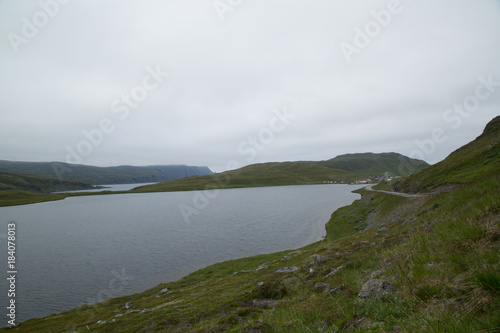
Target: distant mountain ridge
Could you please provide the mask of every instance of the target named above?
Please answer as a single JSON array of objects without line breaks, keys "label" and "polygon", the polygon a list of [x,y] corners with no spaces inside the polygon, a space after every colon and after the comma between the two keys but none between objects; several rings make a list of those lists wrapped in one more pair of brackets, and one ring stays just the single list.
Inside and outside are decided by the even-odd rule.
[{"label": "distant mountain ridge", "polygon": [[213,173],[208,167],[204,166],[170,165],[144,166],[128,166],[100,167],[84,165],[80,165],[57,162],[25,162],[0,160],[0,170],[38,176],[78,181],[95,185],[112,184],[129,184],[155,182],[159,182],[186,177],[208,175]]}]

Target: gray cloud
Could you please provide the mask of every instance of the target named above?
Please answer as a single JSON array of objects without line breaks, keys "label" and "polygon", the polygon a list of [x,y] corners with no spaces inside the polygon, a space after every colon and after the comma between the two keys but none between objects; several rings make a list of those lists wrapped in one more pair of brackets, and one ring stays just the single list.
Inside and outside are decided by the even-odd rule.
[{"label": "gray cloud", "polygon": [[[82,158],[82,163],[100,165],[135,164],[176,164],[207,165],[217,171],[224,170],[228,161],[235,160],[242,164],[271,161],[328,159],[342,153],[395,151],[409,155],[420,152],[427,162],[436,163],[461,145],[475,138],[490,119],[499,114],[500,86],[473,111],[451,121],[442,118],[448,109],[474,95],[480,77],[500,82],[500,49],[497,42],[500,36],[500,4],[494,0],[466,1],[361,1],[349,2],[281,0],[273,1],[242,1],[220,19],[212,0],[174,1],[119,1],[75,0],[67,2],[60,0],[23,1],[5,0],[0,2],[0,121],[0,158],[33,161],[66,161],[68,146],[75,150],[86,138],[83,132],[92,133],[107,118],[114,130],[94,139],[90,153]],[[355,46],[356,31],[376,22],[372,12],[381,13],[395,3],[399,3],[400,13],[391,15],[389,24],[379,27],[370,43],[353,54],[349,65],[340,46],[343,42]],[[169,75],[121,119],[123,113],[113,112],[112,103],[126,94],[139,93],[148,69],[158,67]],[[272,110],[285,108],[296,117],[269,141],[263,136],[275,115]],[[442,129],[446,139],[425,151],[418,144],[429,142],[436,127]],[[258,141],[257,155],[242,154],[242,147],[250,148],[249,139],[261,135],[266,144]],[[25,22],[37,23],[42,26],[27,39]],[[26,39],[15,48],[12,43],[13,34]]]}]

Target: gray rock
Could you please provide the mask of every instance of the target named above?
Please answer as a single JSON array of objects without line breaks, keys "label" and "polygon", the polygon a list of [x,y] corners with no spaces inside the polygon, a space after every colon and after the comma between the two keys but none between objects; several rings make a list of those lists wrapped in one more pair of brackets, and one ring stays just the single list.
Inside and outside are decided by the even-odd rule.
[{"label": "gray rock", "polygon": [[161,290],[158,294],[159,295],[167,294],[171,294],[173,292],[171,291],[167,288],[165,288]]},{"label": "gray rock", "polygon": [[417,218],[416,216],[412,216],[410,217],[403,222],[403,224],[409,224],[414,222],[418,219]]},{"label": "gray rock", "polygon": [[317,264],[326,262],[326,258],[324,256],[320,255],[316,255],[314,259],[314,262]]},{"label": "gray rock", "polygon": [[335,274],[343,268],[343,266],[340,266],[338,267],[333,270],[327,275],[325,276],[328,277],[329,277]]},{"label": "gray rock", "polygon": [[369,246],[370,244],[370,242],[368,241],[361,241],[360,244],[362,246]]},{"label": "gray rock", "polygon": [[266,269],[269,267],[266,265],[270,263],[263,263],[265,264],[261,264],[256,270],[256,271],[260,271],[261,270]]},{"label": "gray rock", "polygon": [[102,320],[98,320],[100,321],[96,321],[98,322],[95,324],[100,325],[107,323],[105,322],[107,321]]},{"label": "gray rock", "polygon": [[131,302],[127,302],[124,307],[126,309],[127,309],[131,308],[133,304]]},{"label": "gray rock", "polygon": [[364,299],[378,297],[384,294],[395,292],[397,290],[395,286],[385,280],[379,279],[371,279],[365,283],[362,288],[359,294],[358,293],[358,298]]},{"label": "gray rock", "polygon": [[277,270],[276,269],[276,273],[283,273],[294,272],[300,269],[297,267],[283,267],[281,268]]},{"label": "gray rock", "polygon": [[385,227],[381,227],[383,228],[379,228],[375,231],[380,232],[385,232],[389,231],[389,229]]},{"label": "gray rock", "polygon": [[260,299],[253,299],[252,301],[252,305],[260,309],[266,309],[275,307],[277,304],[277,302],[273,300],[265,299],[264,300]]},{"label": "gray rock", "polygon": [[337,287],[330,290],[330,295],[334,295],[335,294],[341,290],[341,287]]},{"label": "gray rock", "polygon": [[378,277],[383,274],[383,270],[379,270],[372,272],[370,276],[371,279],[374,279]]},{"label": "gray rock", "polygon": [[242,271],[238,271],[233,273],[232,275],[233,277],[237,275],[243,273],[247,273],[252,271],[249,270],[246,270]]},{"label": "gray rock", "polygon": [[328,291],[329,287],[326,283],[319,282],[314,285],[314,289],[317,291],[325,292]]}]

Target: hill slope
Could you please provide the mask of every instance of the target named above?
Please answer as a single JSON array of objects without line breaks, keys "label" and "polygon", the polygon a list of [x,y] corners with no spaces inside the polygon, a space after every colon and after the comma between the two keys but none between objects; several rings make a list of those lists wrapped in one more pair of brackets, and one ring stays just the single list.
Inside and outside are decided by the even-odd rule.
[{"label": "hill slope", "polygon": [[151,166],[138,167],[133,166],[100,167],[54,162],[26,162],[6,161],[0,160],[0,170],[15,172],[45,177],[49,177],[79,181],[95,185],[104,184],[130,184],[137,183],[158,182],[197,175],[207,175],[212,173],[208,167],[202,167],[181,165]]},{"label": "hill slope", "polygon": [[398,181],[393,184],[393,188],[398,191],[411,193],[422,192],[428,192],[464,186],[468,184],[492,180],[496,179],[500,173],[500,116],[496,116],[485,128],[482,134],[472,142],[458,149],[452,153],[444,160],[428,168],[423,172],[416,173],[405,179]]},{"label": "hill slope", "polygon": [[0,171],[0,191],[4,191],[8,190],[15,191],[26,191],[40,193],[48,193],[58,191],[83,190],[91,189],[95,188],[92,185],[82,182],[63,180],[52,178],[29,175],[19,173]]},{"label": "hill slope", "polygon": [[172,191],[197,190],[216,188],[228,188],[289,185],[318,184],[327,181],[340,182],[344,181],[348,182],[371,176],[377,176],[387,172],[402,176],[400,169],[401,163],[414,165],[416,171],[429,165],[426,162],[412,159],[396,153],[385,153],[381,154],[365,153],[358,154],[343,155],[328,161],[315,162],[307,161],[272,163],[253,164],[239,169],[202,177],[196,177],[165,182],[146,186],[135,189],[136,192],[149,192]]},{"label": "hill slope", "polygon": [[[189,275],[178,281],[160,285],[143,293],[108,300],[99,304],[87,305],[56,315],[27,321],[12,329],[1,329],[6,332],[223,332],[498,332],[500,328],[500,210],[500,180],[497,132],[491,129],[494,122],[489,124],[482,136],[450,156],[441,164],[398,182],[404,186],[418,180],[417,190],[425,189],[425,184],[450,185],[460,179],[460,185],[438,194],[407,197],[361,190],[362,199],[333,213],[326,227],[328,234],[326,239],[296,251],[289,251],[225,262],[210,266]],[[378,296],[369,296],[367,282],[380,287]],[[453,175],[443,174],[455,168],[459,170]]]},{"label": "hill slope", "polygon": [[412,159],[400,154],[394,153],[359,153],[357,154],[349,154],[341,155],[327,161],[319,162],[319,164],[335,169],[345,170],[354,173],[368,176],[373,175],[379,175],[388,172],[398,176],[407,176],[409,169],[403,167],[408,165],[412,166],[411,172],[423,169],[429,166],[429,164],[422,160]]}]

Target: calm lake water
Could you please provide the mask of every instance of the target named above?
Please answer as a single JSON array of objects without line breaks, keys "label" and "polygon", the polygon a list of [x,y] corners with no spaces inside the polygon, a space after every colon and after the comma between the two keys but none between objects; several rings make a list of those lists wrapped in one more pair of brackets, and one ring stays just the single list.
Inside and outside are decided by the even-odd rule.
[{"label": "calm lake water", "polygon": [[[350,192],[363,186],[336,185],[312,185],[220,190],[214,198],[213,192],[206,193],[212,197],[208,203],[196,201],[200,210],[190,216],[188,224],[179,207],[193,206],[196,192],[177,192],[75,197],[64,200],[30,205],[0,208],[0,259],[3,275],[7,276],[7,224],[13,220],[16,224],[16,262],[18,271],[16,285],[17,322],[62,311],[87,303],[94,303],[105,299],[143,291],[164,282],[176,280],[198,269],[220,261],[297,248],[319,240],[325,235],[324,227],[333,211],[358,199],[359,195]],[[7,306],[7,281],[5,277],[0,279],[2,309]],[[0,326],[8,325],[3,314]]]},{"label": "calm lake water", "polygon": [[156,183],[136,183],[134,184],[120,184],[98,185],[104,187],[100,189],[82,190],[69,191],[53,192],[56,193],[70,193],[87,192],[91,192],[112,191],[127,191],[137,187],[154,184]]}]

